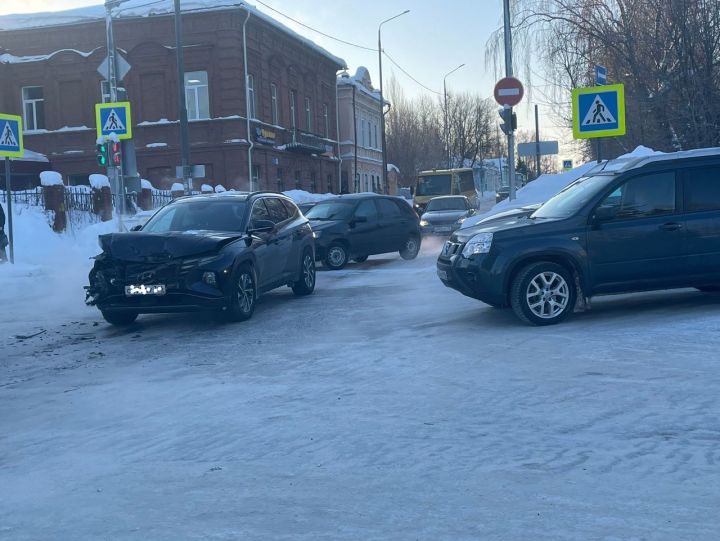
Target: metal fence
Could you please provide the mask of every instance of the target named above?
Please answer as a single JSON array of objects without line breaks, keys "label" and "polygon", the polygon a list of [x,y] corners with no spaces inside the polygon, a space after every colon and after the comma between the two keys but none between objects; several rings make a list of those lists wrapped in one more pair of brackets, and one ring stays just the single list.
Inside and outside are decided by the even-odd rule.
[{"label": "metal fence", "polygon": [[[93,212],[93,196],[92,192],[84,187],[66,187],[64,194],[65,209],[68,211],[77,210],[75,211]],[[42,188],[37,188],[32,190],[16,191],[11,192],[11,199],[13,204],[44,207],[44,202]],[[151,208],[155,209],[159,208],[172,201],[172,195],[170,191],[153,190],[151,198]],[[126,201],[129,206],[137,208],[137,196],[134,192],[126,195]],[[7,191],[0,191],[0,202],[7,203]],[[117,207],[117,194],[112,194],[113,207]]]}]

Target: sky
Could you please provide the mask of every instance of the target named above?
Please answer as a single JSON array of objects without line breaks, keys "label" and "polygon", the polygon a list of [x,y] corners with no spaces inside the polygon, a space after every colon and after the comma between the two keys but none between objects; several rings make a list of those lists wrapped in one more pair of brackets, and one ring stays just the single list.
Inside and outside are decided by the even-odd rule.
[{"label": "sky", "polygon": [[[340,43],[302,26],[283,15],[330,35],[368,48],[377,49],[378,23],[408,9],[408,13],[385,24],[382,30],[382,45],[386,53],[422,86],[403,73],[387,59],[382,60],[385,89],[394,74],[407,95],[416,96],[423,93],[441,97],[444,76],[461,64],[466,64],[447,78],[447,92],[473,92],[485,97],[492,96],[494,84],[504,73],[504,62],[486,59],[486,45],[492,33],[502,27],[502,0],[378,0],[350,1],[300,0],[248,0],[259,9],[345,60],[352,74],[360,66],[368,67],[374,86],[378,86],[378,53]],[[0,15],[22,12],[55,11],[102,3],[97,0],[26,0],[21,4],[12,2],[0,4]],[[534,130],[533,104],[526,96],[518,110],[519,130]],[[566,136],[550,128],[550,119],[546,117],[548,109],[540,102],[541,139],[561,138],[561,147]]]}]

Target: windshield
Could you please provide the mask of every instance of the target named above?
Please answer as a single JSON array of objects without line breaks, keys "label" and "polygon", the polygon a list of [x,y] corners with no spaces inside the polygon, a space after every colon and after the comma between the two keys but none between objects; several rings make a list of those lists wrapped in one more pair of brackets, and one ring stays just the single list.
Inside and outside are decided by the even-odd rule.
[{"label": "windshield", "polygon": [[531,216],[531,218],[567,218],[573,215],[612,180],[613,176],[609,175],[599,175],[588,177],[582,177],[572,183],[546,202],[536,211]]},{"label": "windshield", "polygon": [[452,193],[451,188],[451,174],[438,174],[418,177],[416,195],[420,196],[437,195],[447,195]]},{"label": "windshield", "polygon": [[350,218],[352,207],[352,201],[328,201],[318,203],[305,213],[306,218],[313,220],[345,220]]},{"label": "windshield", "polygon": [[177,231],[207,230],[239,232],[243,230],[244,217],[246,209],[246,202],[239,200],[216,200],[201,199],[197,200],[187,200],[166,206],[157,212],[143,227],[141,231],[159,233]]},{"label": "windshield", "polygon": [[450,198],[434,199],[429,202],[426,209],[427,212],[436,211],[448,211],[467,210],[468,207],[464,198],[455,197],[457,198]]}]

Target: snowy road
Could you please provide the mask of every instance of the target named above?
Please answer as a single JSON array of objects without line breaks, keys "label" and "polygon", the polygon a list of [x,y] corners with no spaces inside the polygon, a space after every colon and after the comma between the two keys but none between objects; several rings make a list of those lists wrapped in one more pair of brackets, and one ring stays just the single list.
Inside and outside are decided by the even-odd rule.
[{"label": "snowy road", "polygon": [[112,329],[79,300],[55,305],[32,317],[1,314],[0,379],[0,540],[112,540],[363,539],[718,539],[720,535],[720,297],[684,290],[594,300],[593,309],[553,328],[525,328],[510,312],[492,309],[443,287],[434,275],[434,246],[413,262],[383,256],[338,272],[320,272],[315,296],[299,299],[286,289],[266,295],[249,323],[220,325],[198,316],[144,316],[129,330]]}]

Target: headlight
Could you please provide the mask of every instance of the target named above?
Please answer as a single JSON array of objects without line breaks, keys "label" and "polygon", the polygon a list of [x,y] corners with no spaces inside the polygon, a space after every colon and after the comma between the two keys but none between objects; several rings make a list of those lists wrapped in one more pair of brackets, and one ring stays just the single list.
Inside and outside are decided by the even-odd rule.
[{"label": "headlight", "polygon": [[422,227],[426,227],[430,225],[430,223],[429,222],[425,220],[421,220],[420,222],[420,226]]},{"label": "headlight", "polygon": [[316,239],[320,238],[322,233],[322,231],[313,231],[313,238]]},{"label": "headlight", "polygon": [[465,246],[462,252],[463,257],[468,258],[473,255],[478,254],[489,253],[492,243],[493,233],[481,233],[471,238]]},{"label": "headlight", "polygon": [[463,218],[459,218],[456,223],[460,225],[465,221],[467,217],[461,217]]}]

